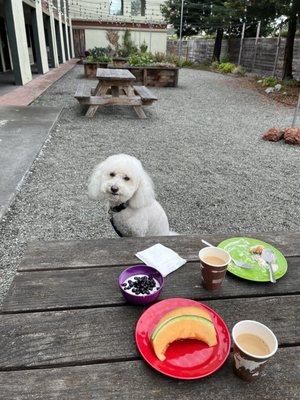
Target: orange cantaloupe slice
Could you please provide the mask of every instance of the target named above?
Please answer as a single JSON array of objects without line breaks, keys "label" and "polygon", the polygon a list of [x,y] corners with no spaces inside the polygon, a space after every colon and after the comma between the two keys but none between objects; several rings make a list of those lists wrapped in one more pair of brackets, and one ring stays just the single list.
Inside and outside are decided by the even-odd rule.
[{"label": "orange cantaloupe slice", "polygon": [[197,315],[181,315],[167,320],[160,324],[159,328],[154,333],[151,338],[153,349],[158,359],[162,361],[166,359],[165,353],[169,345],[175,341],[185,339],[194,339],[205,342],[210,347],[217,345],[217,337],[214,325],[210,320]]},{"label": "orange cantaloupe slice", "polygon": [[166,320],[171,319],[178,316],[185,315],[194,315],[202,317],[207,319],[212,322],[212,318],[210,314],[204,307],[188,306],[182,306],[180,307],[174,308],[174,309],[166,313],[158,322],[151,335],[151,338],[153,338],[160,327],[162,323],[164,323]]}]

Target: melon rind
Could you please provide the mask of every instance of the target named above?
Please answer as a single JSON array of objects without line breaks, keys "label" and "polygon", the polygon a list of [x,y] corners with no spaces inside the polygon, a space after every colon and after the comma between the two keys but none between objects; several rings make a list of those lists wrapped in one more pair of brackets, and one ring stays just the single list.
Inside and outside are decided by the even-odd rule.
[{"label": "melon rind", "polygon": [[166,313],[158,322],[151,335],[151,340],[154,338],[161,325],[166,321],[174,318],[175,317],[185,315],[194,315],[202,317],[207,319],[212,322],[212,318],[210,314],[204,307],[188,306],[181,306],[183,307],[178,307]]}]

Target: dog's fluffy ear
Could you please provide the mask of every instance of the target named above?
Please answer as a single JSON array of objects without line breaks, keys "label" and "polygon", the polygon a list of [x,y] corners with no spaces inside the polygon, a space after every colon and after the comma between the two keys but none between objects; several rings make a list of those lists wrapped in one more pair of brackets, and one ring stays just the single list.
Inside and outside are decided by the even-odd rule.
[{"label": "dog's fluffy ear", "polygon": [[103,172],[103,164],[105,163],[99,163],[95,168],[89,180],[88,187],[88,195],[90,199],[96,200],[100,198],[101,196],[101,184]]},{"label": "dog's fluffy ear", "polygon": [[141,208],[151,204],[155,198],[154,188],[153,187],[153,183],[151,179],[141,166],[141,178],[138,187],[136,191],[130,200],[130,206],[134,208]]}]

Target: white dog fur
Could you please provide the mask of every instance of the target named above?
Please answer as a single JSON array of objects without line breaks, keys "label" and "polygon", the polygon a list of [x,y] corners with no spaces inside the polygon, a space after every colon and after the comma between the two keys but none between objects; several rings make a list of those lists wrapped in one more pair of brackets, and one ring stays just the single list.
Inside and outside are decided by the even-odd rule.
[{"label": "white dog fur", "polygon": [[88,194],[91,199],[103,199],[107,201],[110,214],[114,228],[123,236],[133,236],[138,237],[149,236],[170,235],[168,219],[165,212],[161,206],[156,200],[152,180],[145,171],[140,161],[134,157],[124,154],[117,154],[109,157],[104,161],[96,166],[90,178],[88,189]]}]

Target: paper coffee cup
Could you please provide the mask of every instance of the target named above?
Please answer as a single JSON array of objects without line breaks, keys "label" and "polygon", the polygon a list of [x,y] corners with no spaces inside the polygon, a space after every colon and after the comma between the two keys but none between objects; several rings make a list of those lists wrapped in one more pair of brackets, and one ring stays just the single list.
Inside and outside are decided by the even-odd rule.
[{"label": "paper coffee cup", "polygon": [[[250,320],[239,321],[233,328],[232,333],[234,346],[233,347],[233,356],[234,360],[233,369],[236,375],[242,379],[250,382],[258,378],[261,374],[267,362],[276,352],[278,348],[278,342],[276,337],[272,331],[266,326],[258,322]],[[246,333],[251,334],[256,336],[263,340],[270,350],[266,355],[261,356],[251,353],[238,342],[237,339],[240,335]]]},{"label": "paper coffee cup", "polygon": [[[202,283],[204,287],[208,290],[215,290],[219,289],[223,282],[227,271],[227,267],[231,260],[229,253],[222,249],[215,247],[205,247],[199,251],[200,264],[202,279]],[[223,261],[223,263],[215,264],[209,260],[215,257]]]}]

